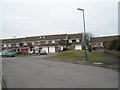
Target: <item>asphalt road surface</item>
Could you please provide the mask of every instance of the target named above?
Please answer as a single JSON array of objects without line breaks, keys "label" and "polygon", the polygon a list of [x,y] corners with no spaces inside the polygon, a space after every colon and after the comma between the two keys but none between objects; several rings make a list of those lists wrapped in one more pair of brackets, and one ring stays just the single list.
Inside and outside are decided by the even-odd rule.
[{"label": "asphalt road surface", "polygon": [[80,65],[62,62],[52,61],[44,59],[44,57],[46,57],[46,55],[44,56],[40,55],[42,56],[37,56],[21,57],[3,58],[2,67],[2,71],[3,77],[6,83],[8,89],[9,88],[118,88],[118,72],[108,69],[100,67],[89,66],[85,65]]}]

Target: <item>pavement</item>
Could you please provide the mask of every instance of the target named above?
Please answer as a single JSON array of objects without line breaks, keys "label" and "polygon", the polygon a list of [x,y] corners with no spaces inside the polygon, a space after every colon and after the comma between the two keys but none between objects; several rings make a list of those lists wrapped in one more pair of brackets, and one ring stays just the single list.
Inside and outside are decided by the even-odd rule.
[{"label": "pavement", "polygon": [[49,56],[43,55],[40,56],[18,57],[7,58],[3,58],[2,71],[3,78],[5,81],[7,89],[8,88],[118,88],[118,72],[113,70],[100,67],[99,67],[84,65],[75,64],[62,62],[58,62],[46,59],[45,58]]}]

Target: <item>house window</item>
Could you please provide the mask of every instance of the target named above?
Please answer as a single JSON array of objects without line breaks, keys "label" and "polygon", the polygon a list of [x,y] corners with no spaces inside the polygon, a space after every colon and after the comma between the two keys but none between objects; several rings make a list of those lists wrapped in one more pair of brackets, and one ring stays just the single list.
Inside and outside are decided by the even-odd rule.
[{"label": "house window", "polygon": [[103,47],[103,43],[101,43],[102,48]]},{"label": "house window", "polygon": [[80,39],[76,39],[76,42],[80,42]]},{"label": "house window", "polygon": [[72,40],[73,43],[77,41],[76,40]]},{"label": "house window", "polygon": [[24,41],[24,45],[27,45],[26,41],[25,43]]},{"label": "house window", "polygon": [[36,43],[32,42],[32,46],[33,45]]},{"label": "house window", "polygon": [[18,42],[17,44],[16,42],[16,46],[19,46]]},{"label": "house window", "polygon": [[11,44],[8,44],[8,47],[11,47]]},{"label": "house window", "polygon": [[55,40],[52,40],[52,43],[55,43]]},{"label": "house window", "polygon": [[38,42],[33,43],[36,45],[38,45]]},{"label": "house window", "polygon": [[40,41],[38,41],[38,45],[40,45]]},{"label": "house window", "polygon": [[69,43],[72,43],[72,40],[69,40]]},{"label": "house window", "polygon": [[52,41],[49,41],[49,44],[52,44]]},{"label": "house window", "polygon": [[45,44],[48,44],[48,41],[45,41]]},{"label": "house window", "polygon": [[4,43],[4,47],[7,47],[6,43],[5,45]]},{"label": "house window", "polygon": [[45,44],[45,41],[41,41],[40,44]]},{"label": "house window", "polygon": [[38,38],[42,39],[40,38],[45,38],[45,36],[41,36]]},{"label": "house window", "polygon": [[102,43],[98,43],[99,47],[101,44]]}]

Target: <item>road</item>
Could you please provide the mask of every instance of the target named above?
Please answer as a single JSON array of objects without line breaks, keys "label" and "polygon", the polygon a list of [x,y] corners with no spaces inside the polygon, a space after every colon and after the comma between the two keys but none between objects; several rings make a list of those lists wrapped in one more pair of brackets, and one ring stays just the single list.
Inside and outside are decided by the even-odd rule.
[{"label": "road", "polygon": [[2,67],[3,72],[2,73],[7,86],[7,88],[118,88],[118,72],[108,69],[100,67],[90,66],[84,65],[80,65],[62,62],[52,61],[44,59],[44,57],[46,57],[46,55],[44,56],[40,55],[42,56],[17,57],[7,58],[3,58]]}]

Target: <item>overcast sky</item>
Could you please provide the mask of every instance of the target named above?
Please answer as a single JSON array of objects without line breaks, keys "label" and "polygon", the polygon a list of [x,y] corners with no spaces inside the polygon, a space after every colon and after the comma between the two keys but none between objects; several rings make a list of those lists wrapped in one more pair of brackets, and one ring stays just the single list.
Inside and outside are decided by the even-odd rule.
[{"label": "overcast sky", "polygon": [[0,4],[0,24],[1,32],[0,38],[13,38],[13,36],[16,36],[16,38],[30,36],[46,35],[51,34],[55,34],[74,33],[79,33],[83,32],[83,25],[82,12],[77,10],[77,8],[82,8],[85,10],[86,30],[88,32],[90,32],[96,36],[97,35],[101,36],[106,35],[117,35],[118,33],[118,5],[117,0],[111,0],[104,2],[100,2],[94,1],[90,2],[86,1],[87,2],[82,2],[78,0],[48,0],[50,1],[44,0],[38,0],[40,1],[34,0],[21,0],[16,2],[15,0],[3,0],[5,1]]}]

